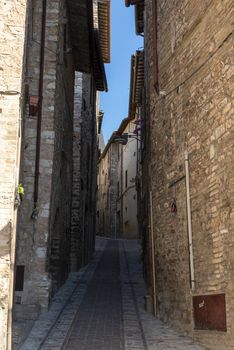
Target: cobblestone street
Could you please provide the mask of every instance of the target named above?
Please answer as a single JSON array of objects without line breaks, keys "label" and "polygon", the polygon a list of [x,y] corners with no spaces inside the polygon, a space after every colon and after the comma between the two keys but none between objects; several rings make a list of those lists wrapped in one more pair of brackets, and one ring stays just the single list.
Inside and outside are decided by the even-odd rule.
[{"label": "cobblestone street", "polygon": [[75,350],[132,350],[164,350],[168,349],[195,350],[203,349],[192,340],[174,331],[157,320],[150,314],[145,311],[143,303],[145,293],[138,253],[139,247],[135,241],[97,239],[96,254],[92,262],[77,274],[72,274],[60,292],[56,295],[48,313],[41,316],[34,326],[25,343],[21,346],[21,350],[35,350],[39,349],[46,350],[52,349]]}]

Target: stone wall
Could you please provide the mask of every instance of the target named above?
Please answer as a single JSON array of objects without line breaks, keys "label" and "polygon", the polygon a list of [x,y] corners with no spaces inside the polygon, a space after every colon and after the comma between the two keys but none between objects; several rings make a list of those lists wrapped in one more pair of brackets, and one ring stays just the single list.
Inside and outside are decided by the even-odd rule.
[{"label": "stone wall", "polygon": [[77,271],[80,261],[79,255],[80,251],[80,247],[79,245],[80,241],[81,223],[81,205],[80,201],[81,187],[80,171],[81,165],[81,114],[83,106],[82,101],[83,95],[82,91],[83,79],[83,74],[76,71],[75,76],[74,103],[73,135],[73,171],[72,194],[72,201],[71,236],[71,271]]},{"label": "stone wall", "polygon": [[[1,124],[0,135],[0,147],[1,151],[0,162],[0,340],[0,349],[5,350],[10,344],[9,342],[7,346],[7,331],[11,337],[11,316],[13,285],[13,276],[16,228],[16,211],[14,207],[16,190],[18,186],[19,158],[21,134],[21,114],[20,110],[21,104],[22,69],[23,61],[25,29],[26,15],[26,6],[25,1],[8,0],[0,3],[1,20],[0,21],[1,34],[0,41],[0,120]],[[10,327],[7,329],[7,322]]]},{"label": "stone wall", "polygon": [[[148,135],[151,160],[149,166],[151,187],[153,196],[153,215],[156,261],[157,312],[160,318],[191,334],[211,349],[231,349],[234,344],[233,283],[233,257],[234,201],[233,145],[234,129],[233,104],[233,27],[232,20],[234,12],[233,1],[228,0],[222,1],[158,1],[158,44],[159,84],[160,96],[153,87],[152,70],[153,55],[152,48],[152,16],[151,1],[146,1],[145,52],[147,105],[146,112],[151,131]],[[227,332],[205,331],[194,330],[192,303],[192,295],[210,295],[226,293]],[[191,291],[190,282],[189,255],[188,247],[184,153],[187,148],[189,155],[194,262],[195,272],[195,289]],[[177,212],[172,211],[172,203],[176,202]]]},{"label": "stone wall", "polygon": [[101,158],[99,161],[98,166],[98,184],[97,182],[98,187],[97,202],[97,234],[102,235],[106,234],[106,223],[109,222],[109,213],[107,209],[107,194],[109,186],[108,175],[108,171],[109,163],[108,156],[106,153],[106,156]]},{"label": "stone wall", "polygon": [[96,189],[97,167],[97,153],[98,147],[97,142],[96,113],[96,91],[93,77],[88,75],[83,75],[83,101],[82,117],[81,132],[81,206],[82,228],[82,241],[81,245],[82,257],[82,265],[87,263],[90,259],[93,253],[95,243],[96,225]]},{"label": "stone wall", "polygon": [[117,230],[116,224],[117,226],[117,216],[116,218],[117,212],[117,186],[118,178],[117,174],[118,162],[118,144],[113,142],[110,148],[110,168],[108,169],[109,173],[110,180],[109,193],[109,207],[108,209],[110,213],[110,230],[109,235],[115,238],[117,234],[116,230]]},{"label": "stone wall", "polygon": [[[54,0],[47,3],[43,87],[42,115],[40,149],[39,178],[38,203],[34,211],[34,187],[36,148],[37,130],[37,113],[33,113],[30,103],[30,96],[38,96],[39,92],[40,58],[40,49],[42,14],[42,1],[35,0],[29,3],[28,15],[29,19],[28,27],[25,80],[28,96],[25,100],[25,112],[23,118],[23,136],[20,180],[25,188],[25,195],[19,210],[16,265],[24,267],[23,286],[22,290],[16,290],[15,295],[14,317],[17,322],[16,329],[20,323],[24,329],[27,323],[31,324],[37,317],[41,310],[48,308],[51,297],[65,280],[69,271],[71,186],[72,180],[72,148],[74,75],[73,56],[65,52],[70,45],[65,1]],[[15,338],[15,342],[20,342],[24,336],[23,328],[18,332],[19,338]]]},{"label": "stone wall", "polygon": [[75,95],[74,126],[73,159],[73,196],[72,219],[72,248],[71,263],[72,270],[77,271],[77,269],[88,262],[92,256],[95,244],[96,222],[96,188],[97,166],[97,145],[96,110],[96,92],[94,86],[94,81],[92,75],[76,73]]},{"label": "stone wall", "polygon": [[[121,145],[120,158],[119,162],[122,162],[122,182],[119,178],[119,182],[123,184],[120,195],[120,200],[122,203],[122,217],[121,221],[123,222],[122,233],[122,237],[131,239],[138,238],[137,211],[137,204],[136,181],[136,177],[137,163],[138,159],[137,152],[138,143],[136,138],[129,137],[127,145]],[[132,135],[136,127],[135,120],[129,122],[127,126],[123,132]]]},{"label": "stone wall", "polygon": [[117,234],[117,194],[118,172],[118,144],[112,143],[106,146],[109,148],[105,150],[103,155],[100,160],[98,168],[98,202],[97,206],[98,216],[98,226],[97,230],[98,234],[107,236],[108,237],[115,237]]},{"label": "stone wall", "polygon": [[58,29],[58,52],[60,58],[56,66],[56,78],[54,110],[54,127],[55,137],[53,161],[53,171],[50,213],[50,224],[49,245],[47,255],[47,269],[52,280],[53,284],[52,294],[66,281],[70,267],[70,259],[69,259],[71,244],[71,209],[72,187],[72,155],[73,115],[74,93],[74,71],[73,56],[68,52],[71,45],[69,34],[69,28],[68,23],[66,29],[66,47],[64,47],[64,19],[68,20],[68,15],[65,1],[60,1]]}]

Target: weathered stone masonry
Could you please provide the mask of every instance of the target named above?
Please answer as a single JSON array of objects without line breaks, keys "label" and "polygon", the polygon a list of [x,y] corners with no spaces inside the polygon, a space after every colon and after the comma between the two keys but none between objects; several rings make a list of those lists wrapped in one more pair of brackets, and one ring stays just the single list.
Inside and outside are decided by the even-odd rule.
[{"label": "weathered stone masonry", "polygon": [[76,72],[75,78],[74,99],[74,108],[73,131],[73,172],[72,195],[72,201],[71,236],[71,270],[76,271],[79,264],[79,239],[80,237],[78,233],[81,229],[80,217],[81,213],[80,204],[80,200],[81,184],[80,177],[81,155],[81,122],[82,100],[82,83],[83,77],[82,73]]},{"label": "weathered stone masonry", "polygon": [[76,270],[83,265],[88,262],[94,250],[94,246],[96,227],[95,223],[96,219],[96,195],[97,155],[97,141],[96,118],[96,91],[94,87],[94,80],[92,75],[77,72],[75,82],[74,126],[73,147],[73,180],[72,203],[72,224],[71,228],[72,232],[71,237],[72,241],[71,248],[71,269]]},{"label": "weathered stone masonry", "polygon": [[[104,62],[109,62],[110,58],[109,27],[110,23],[110,5],[108,0],[100,2],[95,1],[94,12],[92,1],[54,0],[50,1],[29,0],[24,3],[9,0],[0,7],[4,15],[0,23],[2,31],[0,57],[0,116],[4,118],[2,122],[1,137],[0,210],[0,278],[1,305],[0,316],[2,349],[11,348],[12,299],[14,288],[14,347],[18,347],[41,312],[47,310],[52,297],[67,278],[69,272],[88,262],[94,250],[96,204],[96,167],[97,155],[96,90],[107,90]],[[87,73],[80,78],[82,94],[77,98],[81,107],[74,119],[74,89],[75,69]],[[25,194],[15,200],[20,182]],[[16,235],[16,209],[20,203]],[[16,236],[17,238],[16,265],[14,260]],[[72,135],[81,138],[76,145]],[[105,52],[103,59],[101,51]],[[20,126],[22,116],[22,131]],[[72,198],[72,188],[75,194]],[[7,345],[7,331],[9,340]],[[18,179],[20,166],[20,179]]]},{"label": "weathered stone masonry", "polygon": [[113,140],[114,132],[104,149],[99,161],[98,172],[98,201],[97,205],[98,213],[98,227],[97,231],[98,233],[107,237],[113,237],[117,234],[116,230],[117,200],[117,194],[118,172],[118,146]]},{"label": "weathered stone masonry", "polygon": [[[156,257],[156,270],[157,312],[160,318],[188,332],[211,349],[230,349],[234,346],[233,281],[233,265],[234,195],[234,175],[233,168],[234,156],[233,75],[233,20],[234,10],[233,1],[228,0],[222,1],[158,1],[157,9],[158,15],[158,72],[159,96],[153,85],[152,1],[145,0],[145,57],[147,102],[146,107],[147,116],[151,131],[147,150],[151,150],[149,168],[151,175],[150,180],[153,197],[153,216]],[[226,312],[227,332],[203,330],[195,330],[192,304],[193,296],[222,294],[226,295]],[[189,155],[194,260],[195,274],[195,289],[191,291],[190,284],[189,257],[187,231],[186,198],[184,159],[184,152],[187,148]],[[171,207],[175,199],[177,212],[173,214]],[[212,318],[216,317],[214,310]]]},{"label": "weathered stone masonry", "polygon": [[[21,131],[21,86],[22,82],[25,27],[25,20],[26,6],[25,1],[20,1],[11,0],[0,3],[0,11],[1,15],[0,26],[1,30],[0,45],[0,121],[1,125],[0,134],[0,148],[1,152],[0,159],[0,247],[0,330],[0,349],[6,349],[7,345],[7,323],[11,325],[11,315],[8,311],[12,306],[13,271],[11,269],[13,265],[15,247],[16,225],[16,211],[14,207],[16,189],[18,186],[18,177]],[[9,330],[8,339],[10,339],[11,335]],[[17,16],[17,22],[14,20]]]},{"label": "weathered stone masonry", "polygon": [[[37,128],[37,111],[35,115],[30,104],[32,97],[38,98],[38,92],[40,68],[40,51],[42,7],[41,1],[32,1],[29,6],[29,17],[27,43],[27,69],[24,82],[29,96],[25,101],[27,108],[23,118],[24,122],[20,181],[24,184],[25,196],[19,210],[19,215],[17,239],[17,254],[16,265],[24,268],[23,281],[23,286],[20,290],[16,288],[15,297],[14,318],[25,330],[25,324],[31,324],[37,317],[41,309],[47,309],[51,297],[58,288],[65,280],[69,270],[70,232],[70,218],[72,167],[73,96],[74,72],[73,56],[65,53],[65,34],[67,47],[69,47],[69,40],[68,29],[65,25],[67,15],[65,1],[51,1],[47,4],[46,19],[43,88],[42,117],[40,151],[39,186],[37,206],[34,210],[34,186]],[[23,336],[23,329],[18,332]]]}]

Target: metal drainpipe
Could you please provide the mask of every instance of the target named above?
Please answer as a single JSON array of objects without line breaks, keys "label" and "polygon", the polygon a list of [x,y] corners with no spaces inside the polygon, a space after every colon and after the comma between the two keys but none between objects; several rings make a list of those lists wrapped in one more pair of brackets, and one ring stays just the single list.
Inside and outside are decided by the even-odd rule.
[{"label": "metal drainpipe", "polygon": [[190,271],[191,287],[193,291],[195,288],[194,266],[193,248],[192,235],[192,229],[191,210],[190,190],[189,171],[189,155],[188,150],[185,150],[184,156],[185,158],[185,163],[186,183],[186,190],[187,210],[188,230],[189,251],[190,265]]},{"label": "metal drainpipe", "polygon": [[40,155],[40,151],[41,135],[42,113],[43,91],[44,70],[45,48],[45,42],[46,22],[46,18],[47,0],[43,0],[42,7],[42,15],[41,36],[40,59],[40,65],[39,86],[38,93],[39,97],[38,106],[38,110],[37,133],[36,147],[35,170],[34,193],[34,214],[37,215],[38,194],[39,186],[39,177]]},{"label": "metal drainpipe", "polygon": [[152,193],[152,189],[149,193],[150,198],[150,235],[151,253],[152,271],[152,278],[153,296],[153,313],[156,318],[157,313],[156,304],[156,277],[155,260],[155,256],[154,237],[154,232],[153,213],[153,206]]}]

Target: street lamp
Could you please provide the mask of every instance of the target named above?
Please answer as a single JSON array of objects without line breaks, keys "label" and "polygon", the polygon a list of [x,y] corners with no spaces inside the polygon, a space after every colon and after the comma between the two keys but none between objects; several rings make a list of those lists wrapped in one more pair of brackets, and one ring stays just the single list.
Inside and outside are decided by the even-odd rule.
[{"label": "street lamp", "polygon": [[117,135],[115,136],[113,141],[116,143],[124,145],[126,145],[128,141],[128,134],[123,134],[119,136]]},{"label": "street lamp", "polygon": [[135,134],[123,133],[123,134],[119,136],[117,134],[115,138],[114,136],[114,142],[124,145],[126,145],[128,141],[129,138],[133,138],[137,140],[137,141],[141,141],[140,140]]}]

